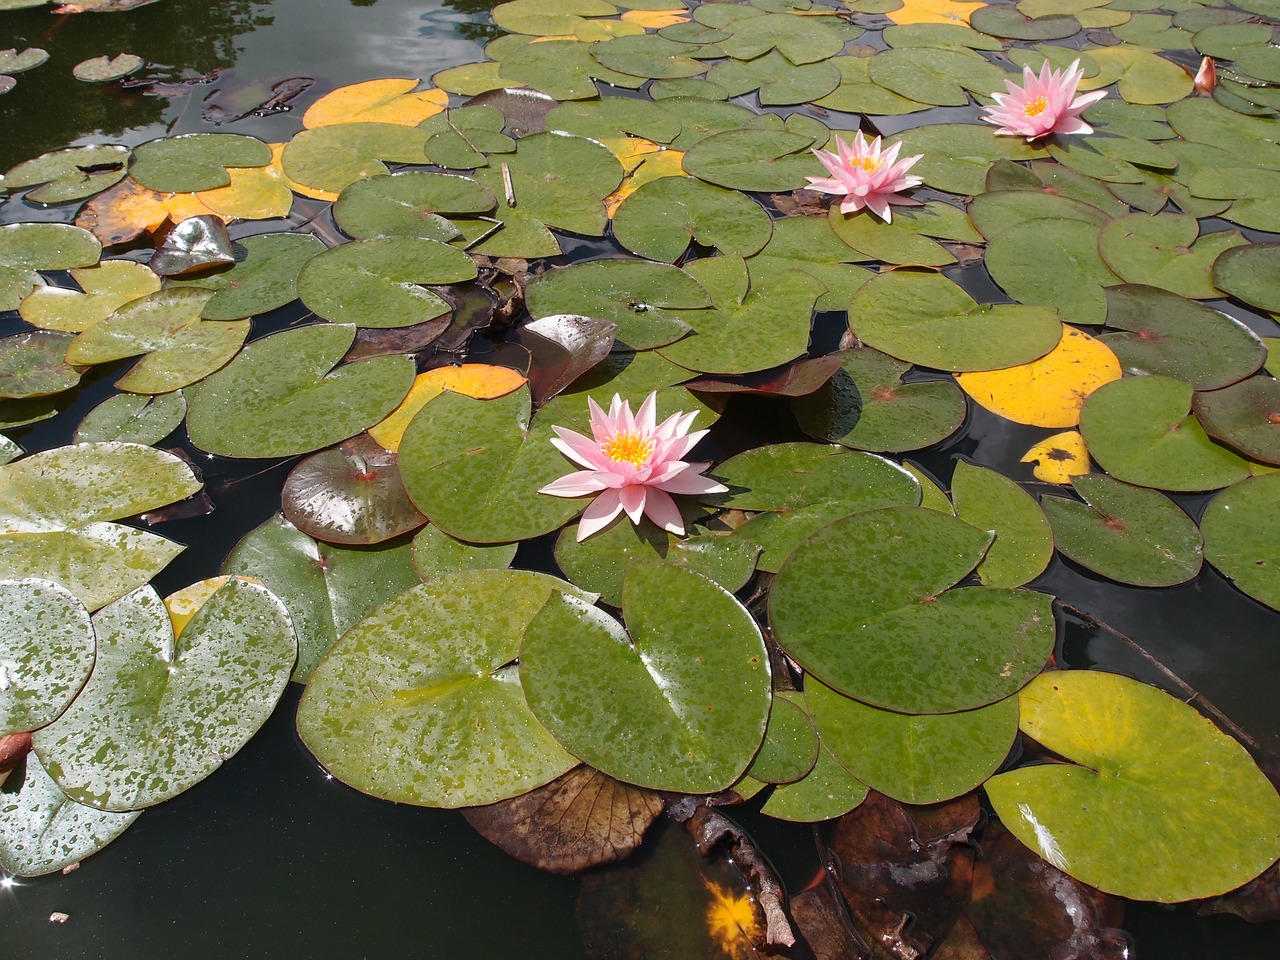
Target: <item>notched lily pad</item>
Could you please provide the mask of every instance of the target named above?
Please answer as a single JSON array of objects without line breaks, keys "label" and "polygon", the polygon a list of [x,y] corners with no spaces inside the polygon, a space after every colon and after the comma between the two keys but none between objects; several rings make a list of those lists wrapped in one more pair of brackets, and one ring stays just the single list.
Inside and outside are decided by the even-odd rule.
[{"label": "notched lily pad", "polygon": [[19,398],[52,395],[71,388],[78,384],[85,367],[66,362],[67,347],[74,338],[71,334],[46,331],[13,334],[0,340],[0,398]]},{"label": "notched lily pad", "polygon": [[271,150],[264,142],[251,137],[233,134],[194,133],[156,139],[136,147],[130,160],[129,172],[134,180],[146,187],[161,193],[180,193],[208,190],[227,185],[231,182],[227,167],[258,167],[271,163]]},{"label": "notched lily pad", "polygon": [[34,730],[55,720],[76,697],[93,667],[97,642],[87,610],[70,591],[56,583],[42,579],[0,580],[0,662],[4,681],[0,688],[0,736]]}]

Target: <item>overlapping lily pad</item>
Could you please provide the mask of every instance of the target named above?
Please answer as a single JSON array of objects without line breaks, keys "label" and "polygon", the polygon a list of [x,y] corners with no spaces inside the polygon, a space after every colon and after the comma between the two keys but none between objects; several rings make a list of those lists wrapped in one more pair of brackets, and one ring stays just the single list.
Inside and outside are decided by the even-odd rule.
[{"label": "overlapping lily pad", "polygon": [[388,236],[419,237],[446,242],[461,235],[460,230],[446,219],[447,214],[479,214],[493,209],[496,201],[491,191],[468,177],[420,171],[404,171],[386,176],[372,176],[355,182],[344,189],[333,207],[334,218],[343,231],[357,240]]},{"label": "overlapping lily pad", "polygon": [[271,150],[264,142],[251,137],[235,134],[193,133],[149,141],[135,148],[129,162],[129,173],[139,184],[161,193],[175,193],[208,190],[227,185],[231,182],[227,167],[262,167],[271,161]]},{"label": "overlapping lily pad", "polygon": [[87,413],[76,430],[75,439],[77,443],[112,441],[120,441],[151,445],[155,445],[167,437],[181,424],[187,411],[186,399],[180,391],[152,396],[122,393],[109,397]]},{"label": "overlapping lily pad", "polygon": [[620,205],[613,218],[613,236],[625,247],[641,257],[671,263],[683,254],[691,241],[715,248],[725,255],[750,256],[765,246],[772,232],[771,220],[759,204],[742,194],[689,178],[667,177],[643,185]]},{"label": "overlapping lily pad", "polygon": [[1276,519],[1280,517],[1280,474],[1267,474],[1246,479],[1218,494],[1206,510],[1201,522],[1205,557],[1243,591],[1274,609],[1280,609],[1280,567],[1274,560],[1278,532]]},{"label": "overlapping lily pad", "polygon": [[1280,464],[1280,384],[1275,379],[1264,376],[1252,378],[1221,389],[1197,393],[1193,403],[1195,414],[1208,433],[1217,440],[1241,452],[1252,460],[1270,464]]},{"label": "overlapping lily pad", "polygon": [[1016,587],[1025,584],[1043,572],[1053,555],[1054,540],[1048,521],[1034,499],[1015,482],[991,469],[957,461],[952,481],[952,496],[956,517],[981,530],[995,530],[995,539],[976,568],[980,581],[987,586]]},{"label": "overlapping lily pad", "polygon": [[54,721],[78,694],[94,665],[96,642],[88,612],[70,591],[51,581],[39,579],[5,580],[0,580],[0,654],[4,680],[0,708],[0,736],[33,730]]},{"label": "overlapping lily pad", "polygon": [[33,203],[52,204],[69,202],[91,196],[120,181],[126,175],[126,166],[131,152],[129,148],[118,144],[100,144],[52,151],[14,166],[4,173],[4,186],[10,190],[35,187],[26,194],[26,199]]},{"label": "overlapping lily pad", "polygon": [[204,306],[200,314],[203,319],[214,321],[230,321],[269,312],[293,301],[298,295],[297,287],[298,277],[303,265],[326,248],[314,235],[304,234],[276,233],[248,237],[238,241],[246,255],[229,269],[216,273],[205,274],[190,280],[170,281],[169,287],[188,285],[216,291]]},{"label": "overlapping lily pad", "polygon": [[0,338],[0,398],[19,398],[51,395],[72,388],[80,381],[83,367],[66,361],[66,350],[74,338],[69,334],[46,331],[33,331]]}]

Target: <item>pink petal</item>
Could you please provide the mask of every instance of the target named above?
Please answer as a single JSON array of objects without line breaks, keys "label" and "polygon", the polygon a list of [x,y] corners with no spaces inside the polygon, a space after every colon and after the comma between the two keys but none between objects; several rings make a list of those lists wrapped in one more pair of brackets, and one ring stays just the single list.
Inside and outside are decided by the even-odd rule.
[{"label": "pink petal", "polygon": [[540,488],[538,492],[555,496],[566,497],[577,497],[596,493],[606,488],[595,471],[576,471]]},{"label": "pink petal", "polygon": [[623,511],[617,490],[606,490],[598,495],[588,506],[580,518],[576,539],[580,542],[589,536],[607,527]]},{"label": "pink petal", "polygon": [[[660,483],[655,483],[653,486],[668,493],[680,495],[694,495],[699,496],[727,492],[728,487],[711,478],[704,476],[696,469],[690,469]],[[693,463],[692,467],[704,469],[709,465]]]},{"label": "pink petal", "polygon": [[650,435],[654,432],[656,419],[656,404],[657,392],[653,391],[643,401],[635,417],[635,425],[642,435]]},{"label": "pink petal", "polygon": [[609,459],[601,453],[598,443],[573,431],[557,426],[552,426],[556,436],[550,440],[553,446],[568,458],[588,468],[599,469],[607,465]]},{"label": "pink petal", "polygon": [[638,524],[644,512],[648,491],[646,486],[638,484],[632,484],[619,489],[618,493],[621,507],[633,524]]},{"label": "pink petal", "polygon": [[684,536],[684,528],[683,521],[678,508],[673,499],[660,489],[654,488],[649,488],[643,512],[657,525],[663,529],[678,536]]}]

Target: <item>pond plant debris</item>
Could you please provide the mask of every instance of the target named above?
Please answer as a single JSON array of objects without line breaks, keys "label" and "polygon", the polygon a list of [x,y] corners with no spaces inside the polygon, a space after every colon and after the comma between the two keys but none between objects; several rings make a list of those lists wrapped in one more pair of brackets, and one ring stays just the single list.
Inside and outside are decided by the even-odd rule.
[{"label": "pond plant debris", "polygon": [[[651,842],[653,856],[583,880],[582,925],[642,944],[659,937],[636,906],[679,898],[703,915],[687,934],[711,955],[771,955],[802,939],[820,956],[859,955],[878,942],[896,956],[1127,956],[1120,897],[1275,919],[1280,802],[1259,743],[1168,672],[1170,692],[1109,672],[1067,669],[1055,647],[1064,605],[1038,587],[1057,556],[1106,581],[1158,589],[1220,575],[1251,600],[1280,612],[1280,325],[1280,135],[1275,0],[1134,10],[1135,3],[757,0],[669,6],[602,0],[514,0],[494,6],[487,59],[419,78],[371,78],[319,96],[300,83],[277,142],[200,128],[139,143],[66,146],[7,171],[7,222],[0,230],[0,303],[16,332],[0,341],[0,638],[0,865],[23,877],[66,870],[120,836],[146,810],[208,777],[261,727],[290,681],[305,685],[296,724],[304,746],[341,782],[384,800],[460,810],[512,855],[558,873],[614,862]],[[152,582],[185,548],[162,534],[171,504],[201,513],[222,494],[192,464],[286,471],[280,513],[246,534],[209,577],[163,598]],[[814,885],[788,898],[749,835],[723,812],[742,802],[785,822],[828,823]],[[958,441],[979,415],[1026,432],[1022,462],[978,463]],[[64,446],[41,445],[41,422],[67,419],[83,376],[95,367],[121,375]],[[782,440],[735,442],[744,403],[796,428]],[[31,49],[0,51],[5,73],[55,69]],[[544,569],[513,569],[521,543],[550,546]],[[61,6],[60,12],[125,12],[143,1]],[[1017,916],[1025,894],[1042,903],[1043,925]],[[735,866],[709,858],[730,837]]]}]

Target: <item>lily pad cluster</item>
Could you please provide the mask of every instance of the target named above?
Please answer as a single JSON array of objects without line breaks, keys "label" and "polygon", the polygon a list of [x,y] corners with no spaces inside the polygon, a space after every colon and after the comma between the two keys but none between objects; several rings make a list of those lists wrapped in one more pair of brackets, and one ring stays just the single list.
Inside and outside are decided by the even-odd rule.
[{"label": "lily pad cluster", "polygon": [[[305,746],[345,784],[392,801],[503,814],[501,804],[591,781],[654,812],[669,794],[757,796],[765,814],[796,822],[841,818],[874,794],[905,804],[937,804],[984,790],[1008,830],[1054,868],[1108,893],[1169,902],[1225,894],[1280,857],[1280,798],[1239,745],[1171,696],[1122,677],[1047,669],[1057,633],[1053,598],[1034,586],[1055,557],[1120,584],[1164,588],[1196,578],[1205,559],[1253,599],[1280,610],[1280,395],[1264,339],[1280,333],[1276,193],[1280,154],[1271,5],[1181,6],[1175,14],[1134,11],[1132,2],[984,5],[952,0],[708,3],[515,0],[495,6],[487,60],[416,78],[375,78],[316,98],[281,142],[209,132],[56,150],[10,169],[2,186],[55,220],[0,226],[0,304],[31,328],[0,340],[0,422],[13,431],[66,410],[85,371],[108,364],[116,391],[80,421],[76,444],[27,455],[11,440],[0,473],[0,717],[35,742],[21,787],[0,806],[0,863],[21,874],[54,871],[110,841],[138,814],[206,776],[266,719],[289,678],[306,685],[296,723]],[[729,492],[682,502],[687,538],[626,521],[578,543],[571,524],[585,503],[537,493],[572,467],[550,442],[557,428],[587,430],[588,402],[649,396],[711,430],[739,392],[765,397],[809,439],[741,445],[709,471]],[[209,459],[291,460],[278,515],[243,536],[212,581],[163,601],[149,583],[182,547],[123,520],[194,495],[201,482],[167,442]],[[847,215],[807,186],[836,131],[858,127],[920,155],[918,205]],[[1115,90],[1085,113],[1091,134],[1023,142],[975,122],[976,110],[1022,70],[1079,59],[1087,88]],[[1043,434],[1019,465],[1002,470],[956,457],[945,488],[901,458],[953,439],[977,410]],[[1212,90],[1182,68],[1201,55],[1219,62]],[[1063,762],[1017,765],[1018,746],[1038,743]],[[263,336],[270,313],[305,312],[309,322]],[[1206,495],[1199,518],[1181,495]]]}]

